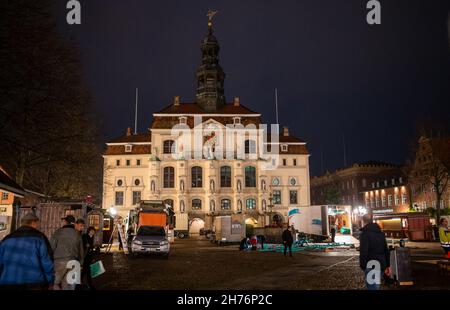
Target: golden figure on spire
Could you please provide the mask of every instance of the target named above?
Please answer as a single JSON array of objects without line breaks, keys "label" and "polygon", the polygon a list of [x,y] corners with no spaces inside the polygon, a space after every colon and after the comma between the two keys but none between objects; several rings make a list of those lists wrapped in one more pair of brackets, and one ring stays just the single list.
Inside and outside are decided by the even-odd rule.
[{"label": "golden figure on spire", "polygon": [[207,14],[208,18],[208,26],[211,27],[212,25],[212,20],[215,15],[219,12],[218,10],[212,11],[214,10],[209,9]]}]

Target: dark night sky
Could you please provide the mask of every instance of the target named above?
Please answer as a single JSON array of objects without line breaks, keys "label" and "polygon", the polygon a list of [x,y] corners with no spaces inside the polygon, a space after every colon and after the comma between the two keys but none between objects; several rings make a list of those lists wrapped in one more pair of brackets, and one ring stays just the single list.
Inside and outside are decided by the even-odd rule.
[{"label": "dark night sky", "polygon": [[101,127],[105,140],[121,135],[134,121],[134,98],[135,86],[140,89],[139,120],[138,131],[145,131],[150,125],[152,113],[170,104],[174,95],[180,95],[182,102],[193,102],[195,97],[195,72],[200,60],[200,43],[207,30],[206,12],[210,8],[220,10],[214,21],[216,35],[221,45],[221,64],[226,73],[225,92],[228,101],[237,96],[241,97],[241,103],[262,114],[265,123],[275,123],[274,88],[279,88],[280,123],[289,126],[292,133],[307,141],[311,154],[311,175],[320,174],[322,152],[325,169],[335,169],[343,166],[343,134],[347,144],[347,163],[374,160],[402,163],[409,154],[411,143],[415,137],[418,122],[431,120],[448,124],[450,119],[450,76],[449,19],[450,1],[438,0],[382,0],[382,25],[369,27],[366,22],[366,0],[269,0],[176,1],[122,0],[82,0],[82,25],[70,26],[65,23],[66,0],[58,0],[56,9],[59,30],[67,38],[71,39],[80,52],[87,86],[91,92],[102,121]]}]

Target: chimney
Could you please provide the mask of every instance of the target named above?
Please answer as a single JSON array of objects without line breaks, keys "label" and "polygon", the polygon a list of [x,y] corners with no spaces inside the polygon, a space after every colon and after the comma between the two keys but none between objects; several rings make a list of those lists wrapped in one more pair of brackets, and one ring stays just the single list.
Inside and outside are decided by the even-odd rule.
[{"label": "chimney", "polygon": [[179,106],[180,104],[180,96],[175,96],[174,98],[173,105],[175,106]]},{"label": "chimney", "polygon": [[126,132],[126,136],[131,136],[132,135],[132,131],[131,127],[128,127]]},{"label": "chimney", "polygon": [[288,127],[284,126],[286,127],[283,127],[283,136],[289,136],[289,131]]},{"label": "chimney", "polygon": [[234,106],[240,106],[240,98],[238,97],[234,97]]}]

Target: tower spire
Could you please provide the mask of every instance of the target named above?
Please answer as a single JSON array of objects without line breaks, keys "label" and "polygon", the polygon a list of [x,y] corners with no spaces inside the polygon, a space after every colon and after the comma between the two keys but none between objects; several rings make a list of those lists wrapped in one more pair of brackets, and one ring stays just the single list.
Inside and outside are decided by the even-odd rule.
[{"label": "tower spire", "polygon": [[207,15],[208,17],[208,32],[201,44],[202,61],[197,71],[197,95],[196,93],[197,104],[204,110],[208,112],[212,112],[216,111],[225,104],[224,89],[224,84],[225,74],[219,64],[219,56],[220,46],[217,39],[213,34],[213,18],[219,11],[215,11],[209,10]]}]

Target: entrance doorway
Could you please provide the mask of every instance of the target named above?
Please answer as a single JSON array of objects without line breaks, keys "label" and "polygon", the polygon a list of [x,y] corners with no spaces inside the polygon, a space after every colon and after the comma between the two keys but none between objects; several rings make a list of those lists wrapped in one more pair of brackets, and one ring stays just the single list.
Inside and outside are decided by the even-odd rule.
[{"label": "entrance doorway", "polygon": [[251,237],[254,233],[254,227],[257,226],[258,222],[256,219],[252,218],[248,218],[245,220],[246,228],[246,235],[247,237]]},{"label": "entrance doorway", "polygon": [[195,218],[191,220],[189,224],[189,234],[192,236],[198,236],[200,232],[201,229],[204,228],[205,224],[204,220],[203,220],[199,218]]}]

